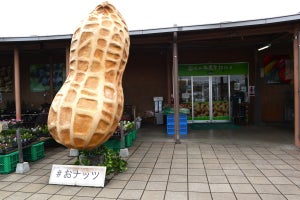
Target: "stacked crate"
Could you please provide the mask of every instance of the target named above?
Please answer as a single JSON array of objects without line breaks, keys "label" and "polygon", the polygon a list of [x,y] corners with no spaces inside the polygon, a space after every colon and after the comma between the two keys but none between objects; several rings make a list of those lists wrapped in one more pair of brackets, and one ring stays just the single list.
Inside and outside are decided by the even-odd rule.
[{"label": "stacked crate", "polygon": [[4,155],[0,155],[0,174],[7,174],[11,172],[15,171],[17,164],[19,161],[19,153],[20,152],[16,151],[9,154]]},{"label": "stacked crate", "polygon": [[[180,114],[179,117],[179,133],[182,134],[186,134],[188,133],[188,129],[187,116],[186,114]],[[167,134],[174,134],[175,132],[175,123],[174,114],[168,114],[167,117]]]},{"label": "stacked crate", "polygon": [[23,151],[23,155],[24,161],[30,162],[40,160],[38,159],[44,158],[44,142],[40,142],[36,144],[35,144],[30,147],[24,149]]},{"label": "stacked crate", "polygon": [[121,145],[121,140],[117,140],[114,139],[110,140],[109,140],[104,143],[104,146],[113,150],[117,153],[119,153],[121,148],[122,148]]},{"label": "stacked crate", "polygon": [[[105,146],[112,149],[116,152],[119,153],[121,148],[122,148],[121,142],[121,138],[116,139],[114,138],[112,139],[110,139],[104,143],[104,147]],[[133,130],[127,133],[124,137],[125,147],[130,147],[132,146],[134,141],[135,141],[137,136],[136,135],[136,129]]]},{"label": "stacked crate", "polygon": [[[19,163],[19,151],[15,151],[13,152],[8,154],[2,155],[0,155],[0,174],[7,174],[15,171],[18,163]],[[35,144],[34,144],[29,147],[23,149],[23,158],[25,162],[29,162],[36,161],[40,159],[44,158],[44,142],[40,142]]]}]

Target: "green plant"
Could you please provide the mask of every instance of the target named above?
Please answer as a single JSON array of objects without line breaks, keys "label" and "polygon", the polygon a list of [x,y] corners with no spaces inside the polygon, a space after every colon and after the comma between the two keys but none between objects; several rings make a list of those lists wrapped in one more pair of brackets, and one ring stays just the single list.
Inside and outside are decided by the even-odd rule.
[{"label": "green plant", "polygon": [[37,125],[36,127],[32,128],[31,127],[31,132],[35,135],[41,137],[50,137],[50,132],[49,134],[48,126],[46,125]]},{"label": "green plant", "polygon": [[133,121],[123,121],[123,125],[124,129],[125,132],[129,132],[133,130],[135,127],[135,122]]},{"label": "green plant", "polygon": [[123,172],[127,170],[127,165],[128,165],[127,161],[123,160],[115,151],[103,145],[99,147],[91,150],[87,150],[81,151],[75,164],[80,165],[86,165],[88,166],[93,165],[102,166],[106,166],[106,175],[114,174]]},{"label": "green plant", "polygon": [[116,154],[116,152],[111,149],[110,149],[106,147],[102,147],[105,149],[104,160],[103,164],[100,166],[106,166],[106,174],[108,175],[114,173],[118,173],[123,172],[127,170],[127,162],[120,157],[120,156]]}]

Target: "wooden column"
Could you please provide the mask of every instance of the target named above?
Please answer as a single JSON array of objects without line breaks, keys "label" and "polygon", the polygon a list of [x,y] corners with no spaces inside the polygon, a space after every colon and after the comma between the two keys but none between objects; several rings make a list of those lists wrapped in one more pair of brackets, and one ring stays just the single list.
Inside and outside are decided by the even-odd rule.
[{"label": "wooden column", "polygon": [[16,115],[16,119],[17,121],[21,121],[21,105],[20,82],[20,74],[19,57],[19,50],[16,48],[14,48],[14,74],[15,92],[15,103]]},{"label": "wooden column", "polygon": [[167,75],[167,98],[166,100],[169,105],[173,104],[172,103],[171,99],[172,89],[172,74],[171,57],[171,53],[168,51],[167,50],[166,57],[166,64],[167,68],[166,66],[167,73],[166,71]]},{"label": "wooden column", "polygon": [[54,92],[53,77],[54,68],[53,61],[53,56],[51,55],[49,56],[50,70],[49,68],[50,72],[50,79],[49,83],[50,85],[50,89],[49,93],[50,91],[50,95],[51,101],[54,97]]},{"label": "wooden column", "polygon": [[299,88],[300,82],[299,60],[299,51],[300,45],[299,38],[300,36],[299,29],[297,26],[294,31],[294,40],[293,44],[294,60],[294,121],[294,129],[295,141],[295,145],[298,147],[300,147],[300,135],[299,131],[300,117],[300,112],[299,108],[300,100],[299,96],[300,94],[300,90]]},{"label": "wooden column", "polygon": [[174,39],[173,44],[173,89],[174,107],[174,139],[176,144],[179,144],[180,142],[180,135],[179,128],[180,130],[179,117],[179,97],[178,90],[179,92],[178,83],[178,60],[177,56],[178,52],[177,45],[177,32],[174,32],[173,39]]},{"label": "wooden column", "polygon": [[66,78],[68,75],[70,66],[69,66],[70,52],[70,47],[71,46],[67,45],[66,50]]}]

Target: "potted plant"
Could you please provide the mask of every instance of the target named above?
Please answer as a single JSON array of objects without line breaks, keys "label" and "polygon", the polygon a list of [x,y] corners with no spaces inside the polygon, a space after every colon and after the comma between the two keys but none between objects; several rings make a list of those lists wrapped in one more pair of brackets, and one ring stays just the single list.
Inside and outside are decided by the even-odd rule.
[{"label": "potted plant", "polygon": [[103,145],[99,147],[91,150],[88,150],[80,151],[78,158],[75,164],[79,165],[96,166],[104,166],[106,167],[106,171],[107,179],[108,179],[118,173],[119,173],[123,172],[127,170],[127,161],[123,160],[115,151]]}]

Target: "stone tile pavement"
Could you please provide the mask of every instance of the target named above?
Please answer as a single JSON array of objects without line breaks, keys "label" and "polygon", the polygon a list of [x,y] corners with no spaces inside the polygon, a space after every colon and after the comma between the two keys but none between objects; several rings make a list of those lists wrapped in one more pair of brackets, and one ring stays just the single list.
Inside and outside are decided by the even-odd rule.
[{"label": "stone tile pavement", "polygon": [[259,199],[264,200],[300,200],[300,151],[292,143],[288,144],[282,141],[283,145],[274,142],[267,145],[263,142],[254,144],[250,142],[243,141],[242,145],[228,142],[222,142],[225,138],[216,138],[215,142],[207,141],[203,142],[196,140],[182,139],[180,144],[175,144],[171,139],[164,136],[159,141],[143,140],[142,131],[140,137],[129,150],[130,155],[127,159],[129,167],[126,172],[114,176],[104,188],[56,185],[48,185],[52,164],[73,164],[76,158],[69,156],[69,151],[63,147],[47,148],[43,159],[30,163],[30,172],[23,174],[0,174],[0,199],[10,200],[41,200],[45,199],[54,200],[63,200],[67,199],[78,200],[140,199],[145,200],[225,200],[249,200]]}]

